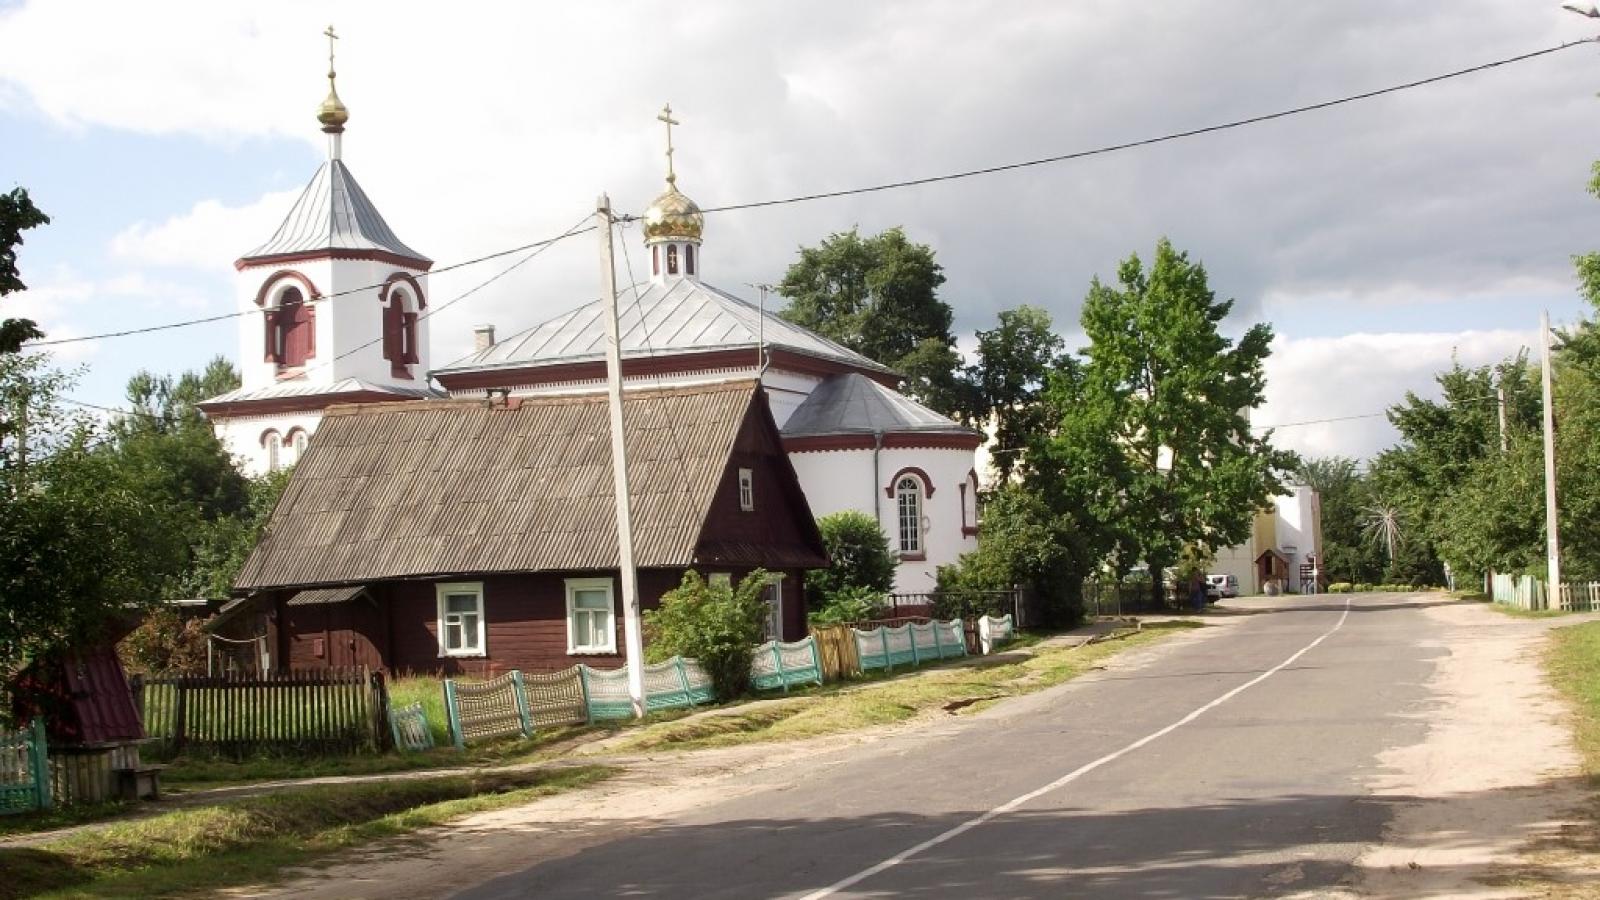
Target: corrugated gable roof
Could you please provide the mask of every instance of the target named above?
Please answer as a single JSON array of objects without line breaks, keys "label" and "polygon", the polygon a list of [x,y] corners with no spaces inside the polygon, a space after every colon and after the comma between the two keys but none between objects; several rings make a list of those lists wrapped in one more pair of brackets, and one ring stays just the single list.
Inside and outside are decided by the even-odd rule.
[{"label": "corrugated gable roof", "polygon": [[[757,346],[759,337],[768,345],[870,371],[890,373],[891,369],[814,332],[778,317],[773,310],[763,311],[741,299],[708,285],[685,278],[658,284],[623,291],[618,300],[622,350],[625,356],[653,356]],[[445,374],[482,370],[559,364],[603,359],[606,334],[601,301],[595,301],[514,335],[436,371]]]},{"label": "corrugated gable roof", "polygon": [[247,260],[333,249],[383,251],[428,264],[431,260],[401,242],[341,160],[330,160],[320,167],[272,238],[243,257]]},{"label": "corrugated gable roof", "polygon": [[[515,571],[608,569],[617,566],[608,410],[605,395],[529,398],[498,408],[479,401],[442,400],[335,407],[325,416],[306,458],[298,463],[263,536],[234,583],[239,590],[347,584],[394,578]],[[640,566],[676,566],[692,564],[701,531],[735,440],[756,398],[756,383],[744,381],[626,394],[625,404],[636,557]]]}]

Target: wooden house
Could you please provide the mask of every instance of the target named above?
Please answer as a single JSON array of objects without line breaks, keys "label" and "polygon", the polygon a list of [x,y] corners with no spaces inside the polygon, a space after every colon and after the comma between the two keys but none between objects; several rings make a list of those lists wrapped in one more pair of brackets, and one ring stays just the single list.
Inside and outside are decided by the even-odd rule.
[{"label": "wooden house", "polygon": [[[306,456],[298,463],[262,537],[235,582],[235,592],[248,598],[228,615],[258,619],[273,669],[366,665],[389,670],[484,674],[513,669],[553,672],[581,661],[598,667],[622,664],[621,607],[607,397],[587,394],[349,405],[329,409]],[[653,608],[690,567],[706,575],[740,578],[757,567],[769,572],[770,635],[791,641],[806,633],[804,570],[828,564],[821,539],[758,382],[746,380],[627,392],[623,401],[641,605]]]}]

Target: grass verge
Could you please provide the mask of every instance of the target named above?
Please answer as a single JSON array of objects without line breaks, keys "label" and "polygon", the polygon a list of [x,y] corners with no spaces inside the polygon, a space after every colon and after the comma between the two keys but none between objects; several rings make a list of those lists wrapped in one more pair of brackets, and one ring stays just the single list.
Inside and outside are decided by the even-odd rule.
[{"label": "grass verge", "polygon": [[956,714],[974,711],[1003,698],[1035,692],[1072,679],[1096,667],[1112,655],[1161,640],[1175,632],[1204,626],[1196,621],[1170,621],[1150,625],[1123,638],[1078,648],[1046,648],[1027,655],[1013,651],[918,673],[918,677],[832,686],[804,696],[758,704],[746,710],[650,726],[613,748],[619,752],[728,746],[764,741],[794,740],[899,722],[940,709]]},{"label": "grass verge", "polygon": [[45,897],[160,897],[270,880],[287,868],[313,863],[335,851],[438,824],[468,814],[522,804],[547,795],[588,785],[610,776],[615,770],[594,766],[542,772],[488,772],[391,782],[326,786],[247,798],[232,803],[163,814],[27,847],[0,847],[0,898]]},{"label": "grass verge", "polygon": [[1595,788],[1600,788],[1600,621],[1576,626],[1556,629],[1551,633],[1550,646],[1546,656],[1546,665],[1553,682],[1569,702],[1575,714],[1577,744],[1583,757],[1585,770]]}]

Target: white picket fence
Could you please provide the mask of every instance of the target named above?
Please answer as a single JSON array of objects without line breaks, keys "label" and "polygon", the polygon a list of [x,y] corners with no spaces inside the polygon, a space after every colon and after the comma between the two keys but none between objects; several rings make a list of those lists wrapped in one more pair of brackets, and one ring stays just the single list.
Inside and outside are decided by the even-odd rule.
[{"label": "white picket fence", "polygon": [[1491,595],[1494,602],[1529,610],[1557,609],[1565,611],[1580,611],[1584,612],[1600,610],[1600,582],[1562,582],[1555,605],[1551,605],[1547,583],[1527,575],[1494,574],[1491,579]]}]

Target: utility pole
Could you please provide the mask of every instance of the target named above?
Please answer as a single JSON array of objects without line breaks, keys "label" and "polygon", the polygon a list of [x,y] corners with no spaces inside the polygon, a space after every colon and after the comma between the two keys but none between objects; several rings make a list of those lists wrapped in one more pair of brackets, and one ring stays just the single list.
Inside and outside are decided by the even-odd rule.
[{"label": "utility pole", "polygon": [[613,219],[609,197],[602,193],[597,202],[596,218],[600,239],[601,280],[607,331],[607,373],[619,567],[623,599],[625,662],[627,668],[629,693],[635,717],[642,718],[645,714],[642,632],[637,573],[633,550],[631,519],[631,500],[626,460],[620,341],[612,232]]},{"label": "utility pole", "polygon": [[1501,382],[1497,388],[1498,419],[1499,437],[1499,448],[1502,455],[1508,452],[1506,395],[1503,383],[1504,374],[1500,378]]},{"label": "utility pole", "polygon": [[1548,312],[1541,312],[1541,336],[1543,423],[1547,544],[1548,588],[1546,598],[1547,608],[1560,608],[1561,581],[1559,533],[1554,432],[1554,418],[1550,326]]}]

